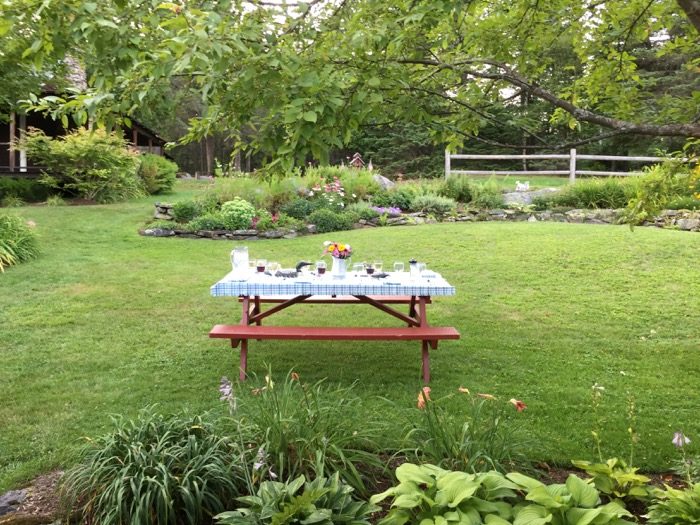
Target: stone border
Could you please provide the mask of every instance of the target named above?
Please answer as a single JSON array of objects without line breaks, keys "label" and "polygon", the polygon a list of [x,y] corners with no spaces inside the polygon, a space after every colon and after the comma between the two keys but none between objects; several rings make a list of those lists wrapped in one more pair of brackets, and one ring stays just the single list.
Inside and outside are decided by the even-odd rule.
[{"label": "stone border", "polygon": [[[496,209],[481,211],[467,211],[453,217],[446,218],[441,222],[473,222],[496,221],[523,222],[552,222],[594,224],[619,224],[623,210],[607,209],[590,210],[576,209],[565,211],[527,211],[507,209]],[[291,230],[283,229],[260,232],[254,229],[229,231],[225,230],[203,231],[193,232],[179,229],[149,228],[138,231],[143,236],[165,237],[178,236],[192,238],[205,238],[219,240],[241,240],[250,241],[260,239],[295,238],[299,236],[317,233],[315,225],[309,225],[302,230]],[[642,225],[685,231],[700,231],[700,211],[674,210],[665,210],[652,221],[648,221]],[[429,224],[440,222],[424,213],[413,213],[385,219],[361,220],[354,228],[371,228],[385,226],[395,226]]]}]

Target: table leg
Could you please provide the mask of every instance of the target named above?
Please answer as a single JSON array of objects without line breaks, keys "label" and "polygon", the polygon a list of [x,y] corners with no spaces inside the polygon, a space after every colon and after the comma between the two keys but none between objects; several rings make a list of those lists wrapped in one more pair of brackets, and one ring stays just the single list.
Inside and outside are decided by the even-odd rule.
[{"label": "table leg", "polygon": [[424,340],[422,343],[422,368],[423,382],[428,385],[430,381],[430,365],[429,346],[429,342]]},{"label": "table leg", "polygon": [[[240,341],[241,349],[240,347],[239,377],[240,381],[245,381],[246,377],[247,365],[248,343],[248,339],[243,339]],[[243,296],[241,304],[242,304],[242,315],[241,324],[246,326],[249,324],[250,306],[250,296]]]}]

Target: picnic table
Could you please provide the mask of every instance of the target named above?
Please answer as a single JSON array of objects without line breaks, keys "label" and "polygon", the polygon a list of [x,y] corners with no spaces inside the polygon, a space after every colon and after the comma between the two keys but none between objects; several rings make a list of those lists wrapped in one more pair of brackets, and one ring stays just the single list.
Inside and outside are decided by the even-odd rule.
[{"label": "picnic table", "polygon": [[[238,297],[242,308],[241,321],[237,324],[220,324],[213,327],[209,334],[211,338],[230,339],[232,348],[240,347],[239,378],[245,381],[247,369],[248,343],[250,339],[301,340],[386,340],[400,341],[413,340],[421,342],[422,376],[425,383],[430,381],[430,349],[436,349],[440,340],[459,339],[460,334],[454,327],[429,325],[427,313],[433,297],[455,295],[455,288],[436,272],[425,272],[419,277],[413,277],[407,272],[390,272],[383,279],[350,272],[340,280],[327,273],[322,276],[307,272],[291,277],[253,272],[242,275],[231,272],[211,287],[211,296]],[[328,306],[348,304],[370,305],[378,311],[401,321],[402,327],[352,326],[278,326],[262,325],[264,320],[285,309],[299,304],[322,304]],[[408,307],[403,311],[398,310],[400,306]]]}]

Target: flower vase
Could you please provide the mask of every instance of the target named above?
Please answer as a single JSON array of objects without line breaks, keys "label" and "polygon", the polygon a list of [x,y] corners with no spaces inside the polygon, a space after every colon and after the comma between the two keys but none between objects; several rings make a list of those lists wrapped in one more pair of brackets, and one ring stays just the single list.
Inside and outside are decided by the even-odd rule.
[{"label": "flower vase", "polygon": [[332,277],[337,279],[341,279],[345,278],[347,269],[347,259],[338,258],[336,257],[332,257],[332,264],[331,273]]}]

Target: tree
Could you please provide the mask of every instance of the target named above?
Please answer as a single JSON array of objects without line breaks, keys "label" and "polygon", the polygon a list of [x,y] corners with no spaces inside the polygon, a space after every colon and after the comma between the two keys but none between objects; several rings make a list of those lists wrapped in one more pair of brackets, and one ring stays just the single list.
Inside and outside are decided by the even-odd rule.
[{"label": "tree", "polygon": [[[700,59],[696,0],[469,0],[312,0],[296,3],[259,0],[195,0],[181,3],[131,0],[97,3],[91,0],[2,0],[5,21],[0,27],[0,43],[24,49],[21,60],[41,67],[71,53],[82,57],[90,74],[90,91],[68,100],[33,101],[35,108],[62,114],[70,110],[81,120],[91,116],[105,121],[150,103],[173,78],[185,79],[185,88],[198,93],[207,112],[190,122],[187,141],[225,130],[239,147],[262,151],[270,164],[287,167],[313,157],[325,163],[330,149],[343,147],[362,123],[404,121],[428,127],[434,141],[456,145],[505,115],[499,108],[516,108],[524,101],[541,100],[553,109],[545,122],[552,129],[568,128],[578,134],[567,145],[621,135],[700,137],[700,91],[697,70]],[[683,89],[660,88],[659,78],[641,74],[644,60],[672,64],[670,73],[682,80]],[[528,146],[541,147],[550,144],[530,128],[532,114],[514,112],[507,123],[532,138]],[[237,131],[250,125],[255,132],[252,142],[241,141]],[[602,133],[591,133],[591,127],[604,128]]]}]

